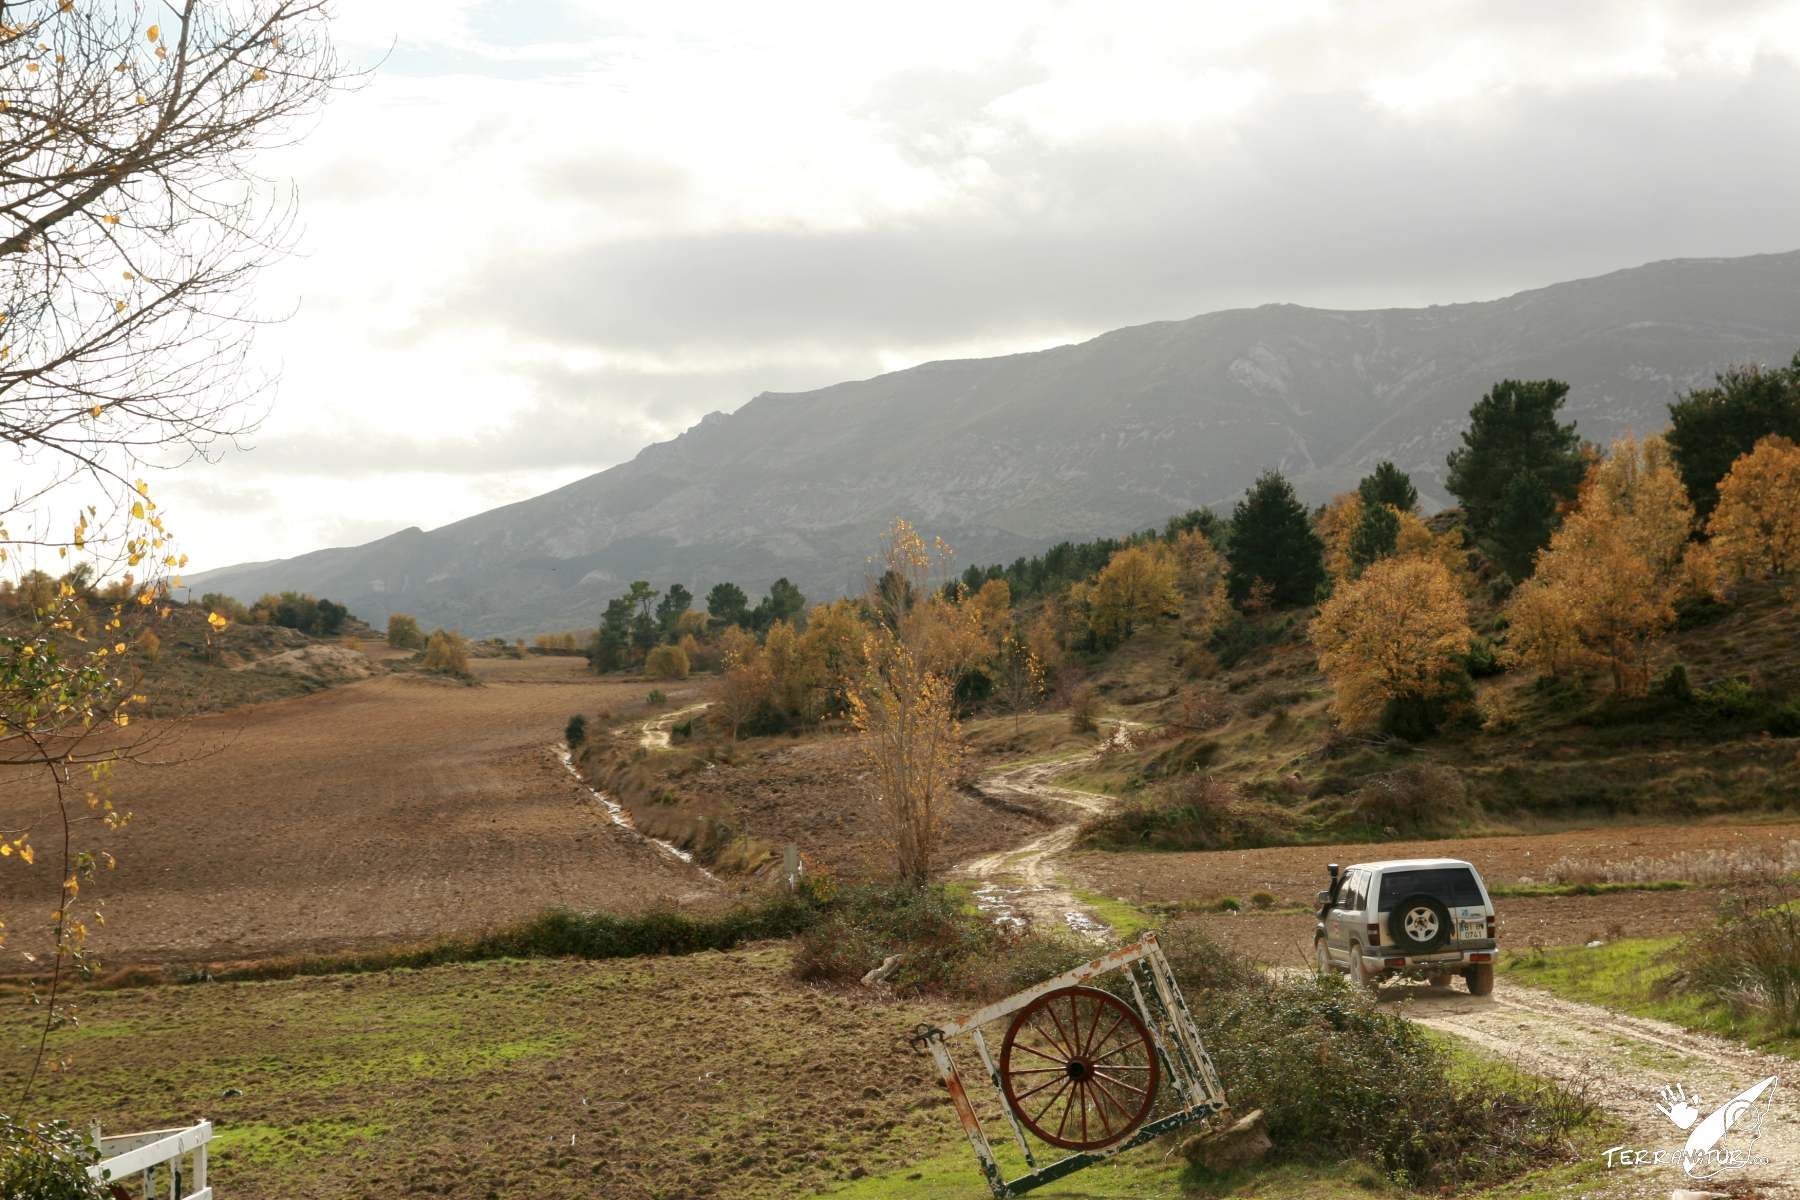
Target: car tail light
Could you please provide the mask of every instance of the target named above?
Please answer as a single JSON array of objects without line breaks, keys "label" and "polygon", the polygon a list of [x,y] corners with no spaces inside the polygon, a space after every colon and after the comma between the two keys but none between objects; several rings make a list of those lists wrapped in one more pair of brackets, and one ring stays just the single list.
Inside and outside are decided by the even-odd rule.
[{"label": "car tail light", "polygon": [[1473,962],[1482,963],[1490,962],[1494,959],[1490,953],[1482,952],[1469,954],[1469,961]]},{"label": "car tail light", "polygon": [[1378,923],[1369,923],[1366,927],[1366,935],[1368,939],[1368,943],[1372,946],[1380,944],[1380,927]]},{"label": "car tail light", "polygon": [[1384,966],[1392,968],[1404,968],[1407,964],[1407,960],[1403,957],[1397,957],[1395,958],[1389,958],[1384,960]]},{"label": "car tail light", "polygon": [[1490,938],[1496,938],[1497,922],[1496,917],[1489,915],[1486,919],[1487,936]]}]

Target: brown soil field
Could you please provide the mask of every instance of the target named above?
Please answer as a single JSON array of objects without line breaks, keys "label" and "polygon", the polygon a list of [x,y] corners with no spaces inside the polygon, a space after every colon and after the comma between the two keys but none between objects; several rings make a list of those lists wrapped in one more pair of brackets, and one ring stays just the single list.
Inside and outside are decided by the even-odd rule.
[{"label": "brown soil field", "polygon": [[[105,923],[91,945],[107,962],[209,960],[427,938],[488,927],[559,905],[629,913],[654,905],[712,903],[727,890],[614,825],[555,757],[554,748],[571,713],[636,712],[652,684],[595,680],[580,658],[475,659],[479,687],[413,674],[398,674],[194,719],[158,754],[173,765],[124,765],[109,792],[135,819],[120,833],[88,840],[116,853],[119,865],[84,889],[83,898],[104,901]],[[36,949],[25,914],[54,907],[54,867],[41,858],[37,868],[0,870],[0,907],[13,929],[9,950]],[[50,829],[41,780],[25,774],[0,778],[0,827],[30,826],[46,851]]]},{"label": "brown soil field", "polygon": [[[754,838],[797,844],[811,866],[845,874],[870,874],[890,870],[891,855],[882,844],[877,812],[867,796],[867,767],[849,736],[826,734],[800,739],[761,739],[743,744],[737,762],[688,776],[685,791],[711,810],[732,813],[735,826]],[[946,822],[937,861],[949,865],[979,854],[1015,847],[1050,827],[1056,814],[1045,813],[1042,819],[990,803],[971,787],[955,794]],[[970,758],[971,775],[985,770],[979,758]]]},{"label": "brown soil field", "polygon": [[1451,857],[1473,862],[1490,885],[1544,880],[1548,867],[1564,858],[1590,864],[1659,861],[1683,852],[1777,849],[1786,841],[1800,839],[1800,822],[1721,822],[1709,823],[1618,825],[1536,834],[1453,839],[1291,846],[1221,851],[1117,853],[1082,851],[1062,860],[1067,871],[1090,887],[1135,903],[1207,901],[1230,896],[1242,900],[1259,890],[1271,893],[1283,904],[1310,904],[1315,893],[1326,885],[1326,863],[1348,864],[1388,858]]}]

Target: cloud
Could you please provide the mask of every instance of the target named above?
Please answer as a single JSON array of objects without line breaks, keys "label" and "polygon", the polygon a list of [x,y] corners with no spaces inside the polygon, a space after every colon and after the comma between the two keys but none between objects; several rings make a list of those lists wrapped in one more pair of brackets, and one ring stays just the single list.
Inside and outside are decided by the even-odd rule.
[{"label": "cloud", "polygon": [[245,452],[207,470],[218,487],[271,494],[263,527],[223,513],[192,526],[211,561],[299,552],[337,531],[436,525],[608,465],[764,390],[800,390],[933,358],[1027,350],[1128,324],[1274,300],[1351,307],[1472,300],[1664,257],[1747,253],[1800,247],[1800,9],[1773,1],[1476,5],[1418,13],[1369,0],[1284,5],[921,3],[882,11],[825,2],[755,7],[715,0],[629,10],[560,3],[503,6],[496,0],[369,0],[347,8],[339,34],[358,59],[398,47],[367,89],[338,100],[303,143],[265,158],[267,173],[299,182],[307,230],[301,255],[261,281],[266,309],[299,314],[262,338],[259,361],[284,373],[278,406]]}]

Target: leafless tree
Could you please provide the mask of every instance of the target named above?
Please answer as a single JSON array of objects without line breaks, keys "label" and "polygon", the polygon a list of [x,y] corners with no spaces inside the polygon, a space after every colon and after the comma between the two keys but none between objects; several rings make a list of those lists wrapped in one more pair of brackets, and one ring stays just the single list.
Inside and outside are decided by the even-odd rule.
[{"label": "leafless tree", "polygon": [[[84,827],[114,829],[125,815],[100,793],[111,766],[147,755],[168,729],[131,724],[137,681],[128,643],[162,611],[168,574],[181,564],[141,471],[180,464],[253,427],[266,381],[247,373],[247,350],[259,322],[250,286],[257,271],[291,247],[296,209],[293,189],[255,174],[254,155],[296,139],[328,94],[350,81],[331,48],[326,0],[0,0],[0,439],[12,461],[0,461],[12,493],[0,496],[0,592],[0,696],[0,780],[17,790],[34,773],[46,782],[46,810],[0,829],[0,868],[44,857],[59,889],[44,1029],[26,1093],[44,1061],[46,1036],[60,1018],[59,989],[70,962],[84,965],[85,924],[75,910],[82,883],[107,857],[78,835]],[[29,568],[45,558],[72,572],[45,589]]]}]

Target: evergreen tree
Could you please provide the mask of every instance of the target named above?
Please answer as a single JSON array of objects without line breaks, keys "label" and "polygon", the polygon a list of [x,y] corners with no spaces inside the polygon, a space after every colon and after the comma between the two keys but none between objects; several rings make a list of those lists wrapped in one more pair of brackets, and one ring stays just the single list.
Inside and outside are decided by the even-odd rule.
[{"label": "evergreen tree", "polygon": [[1352,533],[1347,548],[1353,578],[1360,575],[1369,565],[1378,560],[1393,555],[1397,545],[1400,529],[1400,517],[1396,509],[1385,503],[1370,503],[1365,499],[1362,518]]},{"label": "evergreen tree", "polygon": [[627,660],[630,641],[630,628],[633,616],[633,606],[628,596],[621,595],[608,602],[589,657],[595,670],[601,672],[616,670],[624,666]]},{"label": "evergreen tree", "polygon": [[693,595],[684,585],[677,583],[670,586],[656,608],[656,620],[662,640],[671,641],[675,639],[681,616],[691,608]]},{"label": "evergreen tree", "polygon": [[1383,460],[1357,487],[1366,508],[1372,509],[1384,505],[1391,505],[1400,512],[1412,512],[1417,506],[1417,491],[1409,476],[1390,461]]},{"label": "evergreen tree", "polygon": [[1289,481],[1277,471],[1267,471],[1250,487],[1234,509],[1230,524],[1228,588],[1234,602],[1246,599],[1259,580],[1268,584],[1274,603],[1286,605],[1311,603],[1325,579],[1322,543],[1313,530],[1306,510],[1296,497]]},{"label": "evergreen tree", "polygon": [[1718,376],[1714,387],[1696,390],[1669,406],[1672,426],[1667,439],[1678,469],[1699,517],[1703,520],[1711,514],[1717,502],[1718,484],[1739,458],[1751,451],[1763,437],[1773,434],[1800,441],[1800,353],[1788,367],[1766,370],[1756,366],[1730,369]]},{"label": "evergreen tree", "polygon": [[743,590],[734,583],[722,582],[711,587],[707,597],[707,610],[715,629],[730,626],[744,626],[748,624],[748,600]]},{"label": "evergreen tree", "polygon": [[781,577],[773,583],[767,596],[758,603],[750,618],[750,626],[759,632],[767,631],[776,621],[785,621],[796,625],[805,608],[805,596],[787,578]]},{"label": "evergreen tree", "polygon": [[1446,487],[1460,499],[1469,527],[1477,537],[1496,541],[1501,561],[1518,578],[1528,567],[1534,553],[1546,543],[1555,527],[1558,504],[1574,499],[1587,467],[1575,424],[1556,421],[1569,387],[1558,380],[1502,380],[1471,409],[1471,425],[1462,435],[1463,446],[1449,454]]}]

